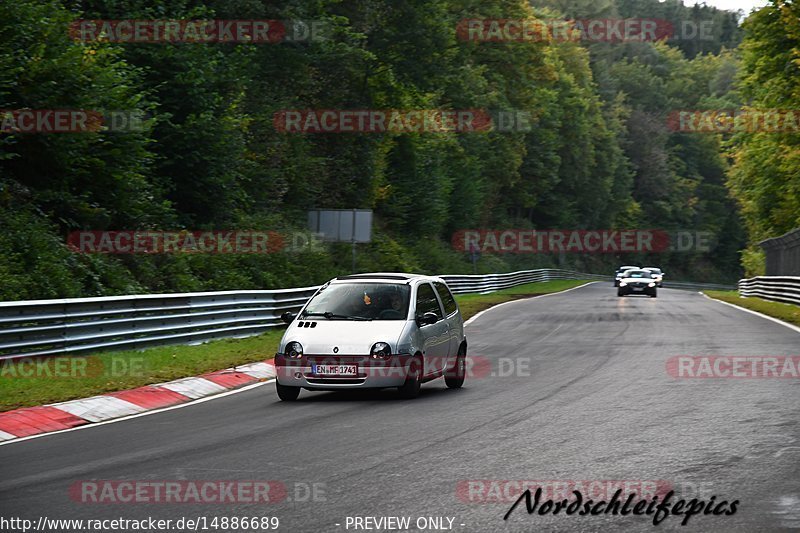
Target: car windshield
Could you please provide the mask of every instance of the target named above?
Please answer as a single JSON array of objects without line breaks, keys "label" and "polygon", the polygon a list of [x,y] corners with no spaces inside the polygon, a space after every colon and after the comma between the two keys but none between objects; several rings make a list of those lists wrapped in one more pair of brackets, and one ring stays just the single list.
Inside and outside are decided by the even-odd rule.
[{"label": "car windshield", "polygon": [[407,318],[410,295],[410,286],[403,284],[371,283],[333,283],[326,287],[311,300],[303,312],[302,316],[324,317],[330,320],[343,319],[395,320],[403,320]]},{"label": "car windshield", "polygon": [[627,278],[650,278],[652,277],[650,272],[641,270],[633,270],[625,272],[624,277]]}]

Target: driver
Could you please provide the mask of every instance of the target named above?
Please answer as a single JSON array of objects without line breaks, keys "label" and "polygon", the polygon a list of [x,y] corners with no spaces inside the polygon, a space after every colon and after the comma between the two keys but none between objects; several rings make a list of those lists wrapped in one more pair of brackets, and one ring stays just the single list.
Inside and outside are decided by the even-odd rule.
[{"label": "driver", "polygon": [[400,294],[396,292],[392,292],[390,295],[390,308],[398,312],[401,312],[403,305],[403,300]]},{"label": "driver", "polygon": [[402,296],[396,291],[391,291],[382,298],[381,305],[382,309],[379,315],[381,319],[402,319],[403,301]]}]

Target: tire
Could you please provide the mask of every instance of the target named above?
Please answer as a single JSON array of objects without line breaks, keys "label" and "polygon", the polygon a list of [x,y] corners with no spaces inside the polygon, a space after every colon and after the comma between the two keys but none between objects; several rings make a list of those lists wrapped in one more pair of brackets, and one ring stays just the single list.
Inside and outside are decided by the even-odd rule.
[{"label": "tire", "polygon": [[618,291],[617,294],[618,297],[621,297],[626,296],[620,291]]},{"label": "tire", "polygon": [[619,281],[617,280],[615,280],[614,285],[615,287],[619,287]]},{"label": "tire", "polygon": [[411,361],[409,365],[409,371],[404,384],[398,388],[399,393],[401,398],[408,400],[413,399],[419,396],[421,385],[421,378],[423,369],[422,360],[420,357],[416,356]]},{"label": "tire", "polygon": [[294,401],[298,398],[300,391],[300,387],[286,386],[276,382],[276,390],[279,398],[283,401]]},{"label": "tire", "polygon": [[466,374],[466,349],[462,346],[459,350],[454,367],[446,372],[445,377],[445,383],[448,388],[454,389],[458,389],[462,387],[464,383]]},{"label": "tire", "polygon": [[652,291],[654,292],[649,296],[652,298],[657,298],[657,293],[656,291]]}]

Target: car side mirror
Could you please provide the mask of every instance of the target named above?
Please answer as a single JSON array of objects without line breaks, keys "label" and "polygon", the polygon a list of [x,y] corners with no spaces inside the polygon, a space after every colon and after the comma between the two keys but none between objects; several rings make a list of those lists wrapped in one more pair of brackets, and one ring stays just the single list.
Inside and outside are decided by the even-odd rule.
[{"label": "car side mirror", "polygon": [[284,312],[281,316],[282,321],[287,324],[291,324],[293,322],[297,315],[295,313],[286,311],[288,312]]},{"label": "car side mirror", "polygon": [[427,325],[431,325],[436,323],[439,321],[439,317],[435,313],[431,312],[427,312],[422,315],[417,317],[417,324],[421,327]]}]

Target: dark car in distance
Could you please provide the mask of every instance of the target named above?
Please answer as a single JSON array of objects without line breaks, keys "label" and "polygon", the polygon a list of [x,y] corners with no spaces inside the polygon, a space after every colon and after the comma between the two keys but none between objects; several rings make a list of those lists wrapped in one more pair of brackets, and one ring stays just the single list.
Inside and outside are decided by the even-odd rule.
[{"label": "dark car in distance", "polygon": [[620,279],[617,293],[619,297],[635,294],[647,295],[653,298],[657,298],[657,285],[656,280],[650,271],[637,269],[625,271]]}]

